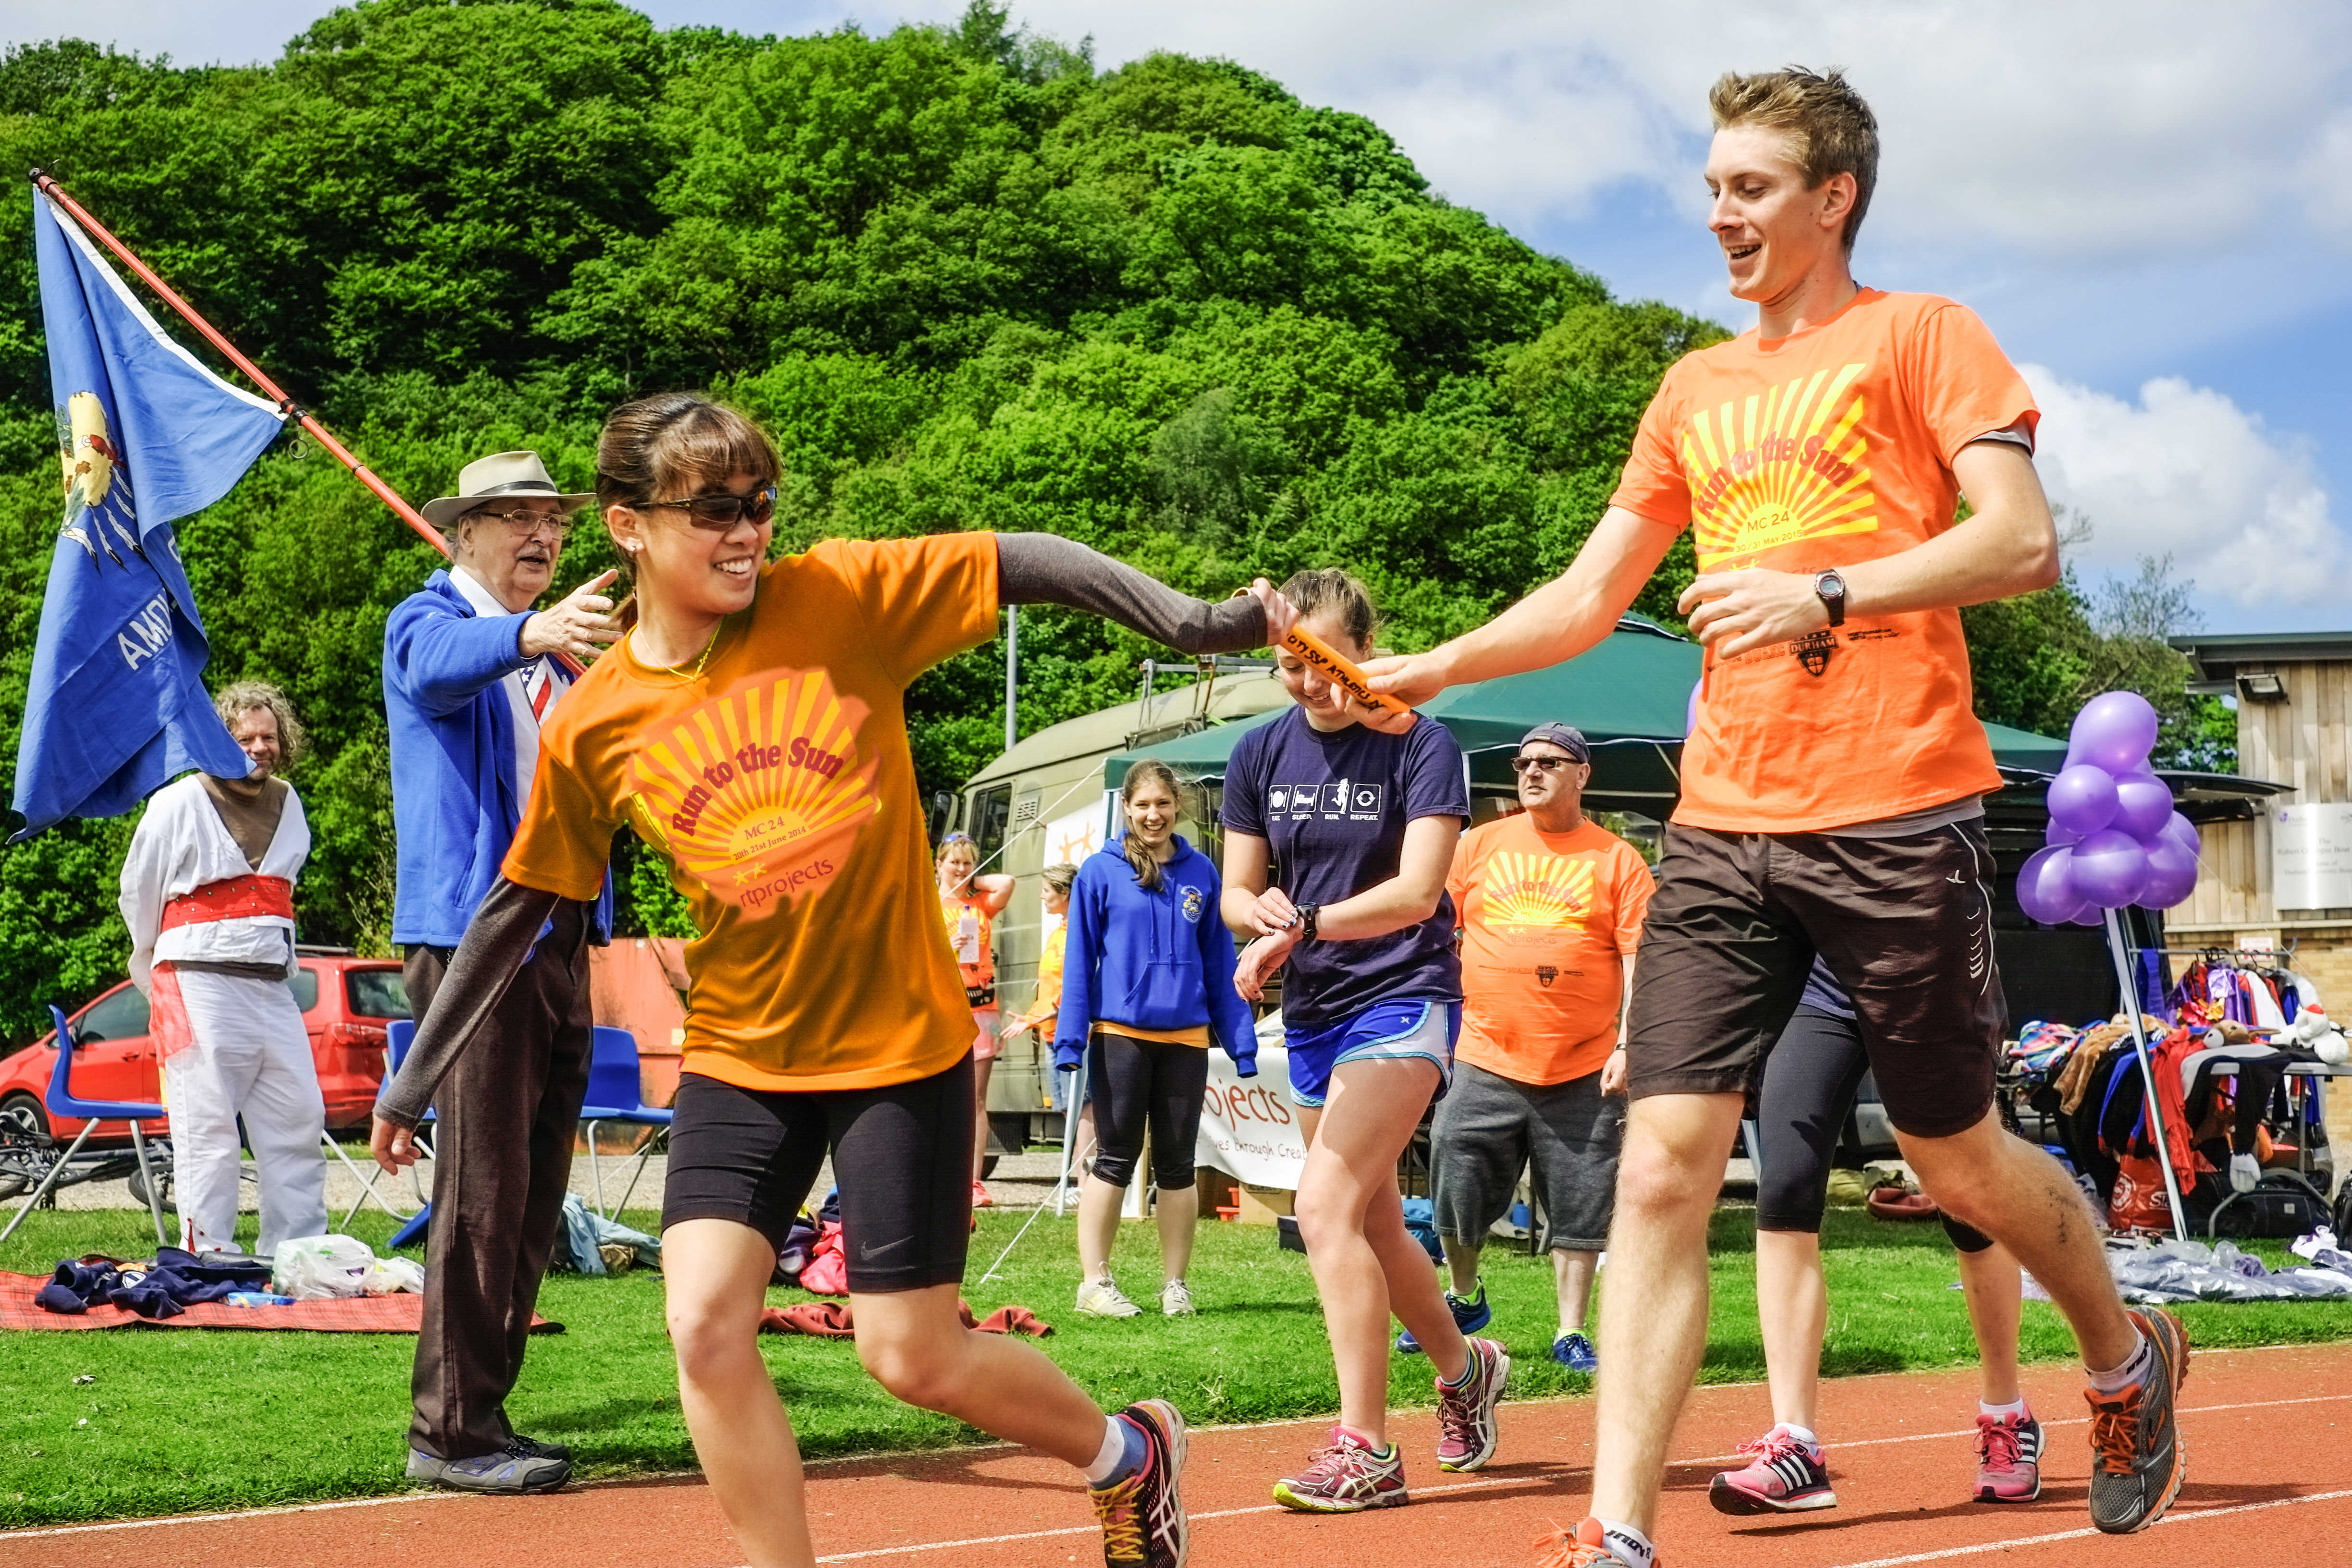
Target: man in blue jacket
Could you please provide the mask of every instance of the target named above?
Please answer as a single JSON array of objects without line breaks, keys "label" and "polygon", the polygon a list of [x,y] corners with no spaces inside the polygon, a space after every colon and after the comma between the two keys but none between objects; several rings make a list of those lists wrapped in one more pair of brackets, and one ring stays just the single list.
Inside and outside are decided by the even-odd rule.
[{"label": "man in blue jacket", "polygon": [[[397,834],[397,880],[392,940],[404,946],[406,987],[415,1018],[424,1019],[471,916],[497,877],[536,773],[539,724],[570,683],[556,656],[587,659],[619,635],[603,574],[543,612],[531,607],[551,587],[571,513],[594,496],[558,491],[536,452],[486,457],[461,470],[456,495],[429,501],[423,515],[451,536],[452,562],[390,615],[383,667]],[[472,1053],[444,1082],[436,1103],[437,1139],[424,1316],[415,1360],[408,1477],[462,1490],[540,1492],[562,1484],[572,1472],[568,1450],[516,1435],[503,1408],[520,1370],[537,1293],[560,1220],[592,1047],[587,946],[610,938],[610,880],[592,912],[567,902],[496,1011],[500,1051]]]}]

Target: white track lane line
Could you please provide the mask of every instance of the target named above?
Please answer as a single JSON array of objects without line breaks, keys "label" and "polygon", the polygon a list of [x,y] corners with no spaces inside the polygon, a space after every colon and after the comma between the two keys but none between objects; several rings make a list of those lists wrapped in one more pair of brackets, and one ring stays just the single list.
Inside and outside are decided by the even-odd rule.
[{"label": "white track lane line", "polygon": [[[0,1544],[16,1541],[181,1525],[225,1522],[303,1513],[430,1501],[466,1500],[475,1495],[429,1489],[376,1497],[204,1514],[166,1516],[0,1532]],[[972,1446],[969,1448],[907,1450],[805,1461],[806,1469],[893,1458],[929,1458],[949,1453],[1012,1448],[1017,1445],[996,1443]],[[2352,1400],[2352,1394],[2185,1408],[2182,1415],[2251,1408],[2269,1408],[2305,1404]],[[603,1479],[576,1484],[573,1490],[595,1489],[604,1486],[670,1479],[698,1480],[698,1470]],[[1841,1442],[1836,1447],[1843,1448],[1975,1436],[1973,1429]],[[1212,1431],[1271,1429],[1328,1422],[1319,1417],[1187,1429],[1192,1435]],[[1671,1460],[1673,1466],[1686,1467],[1722,1462],[1741,1458],[1736,1454]],[[1513,1483],[1498,1480],[1418,1489],[1425,1493]],[[2045,1427],[2086,1424],[2086,1417],[2044,1423]],[[2247,1347],[2247,1351],[2309,1348],[2301,1346]],[[939,1548],[974,1543],[966,1541],[935,1543]],[[927,1545],[892,1549],[904,1551],[933,1549]],[[1223,1512],[1192,1516],[1198,1518],[1223,1517]],[[1244,1509],[1226,1512],[1247,1513],[1262,1510]],[[1052,1534],[1074,1532],[1059,1531],[1034,1533]],[[825,1562],[847,1560],[825,1557]],[[992,1539],[1025,1539],[1016,1536]]]},{"label": "white track lane line", "polygon": [[[1825,1451],[1960,1437],[1974,1437],[1977,1433],[1974,1428],[1864,1439],[1844,1440],[1824,1445]],[[2256,1408],[2267,1409],[2303,1405],[2352,1400],[2352,1394],[2180,1408],[2180,1415]],[[1670,1468],[1701,1466],[1741,1459],[1745,1456],[1736,1453],[1670,1461]],[[2041,1422],[2044,1429],[2088,1425],[2088,1418],[2074,1417]]]},{"label": "white track lane line", "polygon": [[[1098,1532],[1098,1525],[1091,1524],[962,1540],[919,1543],[820,1556],[814,1560],[819,1564],[899,1555],[911,1552]],[[1415,1498],[1473,1489],[1539,1485],[1546,1478],[1539,1477],[1490,1479],[1433,1487],[1415,1487],[1410,1490]],[[1189,1514],[1191,1521],[1268,1513],[1286,1513],[1294,1511],[1276,1504],[1265,1504]]]},{"label": "white track lane line", "polygon": [[[1959,1559],[2023,1547],[2089,1538],[2101,1532],[2092,1529],[2080,1529],[2030,1537],[1991,1541],[1979,1544],[1843,1564],[1839,1568],[1899,1568],[1904,1565]],[[2352,1498],[2352,1489],[2185,1512],[2168,1512],[2151,1528],[2194,1522],[2203,1520],[2273,1509]]]}]

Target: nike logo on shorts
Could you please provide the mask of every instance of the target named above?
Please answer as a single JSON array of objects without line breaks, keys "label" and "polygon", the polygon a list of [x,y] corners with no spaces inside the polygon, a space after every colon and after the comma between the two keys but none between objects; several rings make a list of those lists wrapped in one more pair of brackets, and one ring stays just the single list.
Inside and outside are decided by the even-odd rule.
[{"label": "nike logo on shorts", "polygon": [[868,1261],[909,1243],[914,1237],[908,1236],[882,1245],[860,1244],[860,1261]]}]

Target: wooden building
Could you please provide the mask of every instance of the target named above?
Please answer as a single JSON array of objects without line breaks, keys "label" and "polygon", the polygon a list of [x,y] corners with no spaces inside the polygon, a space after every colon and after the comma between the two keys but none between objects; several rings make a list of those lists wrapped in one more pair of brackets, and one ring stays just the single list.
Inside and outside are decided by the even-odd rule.
[{"label": "wooden building", "polygon": [[[2312,893],[2279,878],[2281,836],[2294,806],[2352,805],[2352,631],[2180,637],[2171,640],[2196,666],[2193,689],[2236,697],[2239,774],[2287,786],[2288,791],[2235,820],[2210,822],[2201,828],[2204,847],[2199,884],[2189,901],[2167,914],[2167,930],[2175,945],[2263,946],[2292,955],[2291,965],[2314,979],[2331,1015],[2352,1024],[2352,896],[2323,907],[2305,907]],[[2352,1081],[2337,1080],[2330,1095],[2327,1121],[2341,1171],[2352,1163]]]}]

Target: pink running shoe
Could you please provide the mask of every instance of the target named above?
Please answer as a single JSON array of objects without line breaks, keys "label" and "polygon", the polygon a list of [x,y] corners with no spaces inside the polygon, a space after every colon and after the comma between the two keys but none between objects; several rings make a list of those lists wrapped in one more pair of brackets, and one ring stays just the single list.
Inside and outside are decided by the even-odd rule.
[{"label": "pink running shoe", "polygon": [[1340,1513],[1405,1504],[1409,1500],[1403,1475],[1401,1449],[1391,1442],[1385,1455],[1379,1454],[1350,1430],[1335,1426],[1329,1446],[1314,1453],[1307,1468],[1297,1475],[1278,1480],[1271,1490],[1275,1501],[1296,1510],[1323,1513]]},{"label": "pink running shoe", "polygon": [[1459,1388],[1450,1388],[1443,1380],[1438,1381],[1440,1433],[1437,1458],[1441,1470],[1454,1472],[1475,1471],[1490,1461],[1500,1441],[1495,1410],[1503,1394],[1512,1362],[1501,1344],[1492,1340],[1472,1338],[1465,1341],[1469,1362],[1466,1379]]},{"label": "pink running shoe", "polygon": [[1756,1456],[1743,1470],[1717,1474],[1710,1486],[1709,1501],[1721,1513],[1741,1515],[1812,1510],[1836,1507],[1838,1501],[1827,1477],[1822,1450],[1793,1437],[1785,1425],[1776,1425],[1762,1439],[1739,1445],[1739,1452]]},{"label": "pink running shoe", "polygon": [[2029,1409],[2024,1415],[1997,1418],[1979,1415],[1977,1421],[1979,1466],[1975,1483],[1975,1500],[1987,1503],[2024,1503],[2036,1500],[2040,1487],[2038,1459],[2042,1446],[2042,1430]]}]

